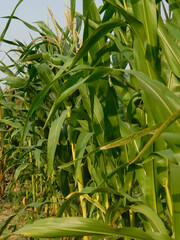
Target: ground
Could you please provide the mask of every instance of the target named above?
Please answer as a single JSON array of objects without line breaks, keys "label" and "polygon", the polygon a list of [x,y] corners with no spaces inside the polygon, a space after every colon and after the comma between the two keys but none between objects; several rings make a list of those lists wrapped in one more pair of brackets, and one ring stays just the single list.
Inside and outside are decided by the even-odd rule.
[{"label": "ground", "polygon": [[[18,211],[18,207],[17,205],[13,205],[13,203],[8,201],[7,199],[0,199],[0,230],[1,228],[4,224],[7,219]],[[3,235],[5,235],[12,232],[13,224],[15,224],[15,220],[16,222],[15,218],[14,221],[10,224],[9,225],[5,230],[3,233]],[[18,236],[12,236],[9,238],[10,240],[21,239]]]}]

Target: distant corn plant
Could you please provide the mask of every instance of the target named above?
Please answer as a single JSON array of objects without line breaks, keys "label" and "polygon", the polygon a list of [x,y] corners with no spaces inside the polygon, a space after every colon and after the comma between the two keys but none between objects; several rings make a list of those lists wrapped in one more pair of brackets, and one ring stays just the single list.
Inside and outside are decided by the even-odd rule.
[{"label": "distant corn plant", "polygon": [[[178,184],[180,177],[179,155],[180,117],[179,81],[180,77],[180,47],[179,26],[180,4],[175,0],[170,0],[166,3],[170,9],[166,10],[164,1],[151,0],[147,1],[105,0],[99,10],[93,0],[83,0],[83,14],[75,13],[76,0],[71,0],[71,11],[66,11],[67,28],[63,30],[54,18],[53,13],[49,10],[55,29],[55,33],[43,22],[37,23],[40,30],[12,15],[9,19],[17,19],[24,22],[30,29],[39,33],[40,37],[34,40],[28,45],[24,45],[19,41],[15,43],[5,39],[5,34],[1,37],[2,41],[18,46],[20,59],[12,64],[18,69],[16,75],[5,64],[1,68],[8,76],[4,79],[7,85],[14,89],[23,102],[17,114],[13,116],[13,110],[1,101],[1,105],[5,108],[9,109],[11,114],[0,121],[3,126],[12,125],[13,136],[7,138],[12,152],[6,151],[3,156],[8,155],[7,165],[13,162],[17,168],[14,175],[15,180],[21,179],[22,185],[30,186],[31,190],[26,187],[25,196],[25,201],[34,202],[34,207],[52,203],[51,214],[56,214],[55,218],[42,219],[24,227],[13,233],[34,238],[52,238],[93,236],[98,239],[109,237],[113,238],[128,239],[180,239],[179,220],[180,188]],[[82,20],[84,24],[82,45],[79,37]],[[19,126],[13,126],[12,122],[19,122]],[[17,138],[16,144],[12,141]],[[161,19],[164,15],[166,20]]]}]

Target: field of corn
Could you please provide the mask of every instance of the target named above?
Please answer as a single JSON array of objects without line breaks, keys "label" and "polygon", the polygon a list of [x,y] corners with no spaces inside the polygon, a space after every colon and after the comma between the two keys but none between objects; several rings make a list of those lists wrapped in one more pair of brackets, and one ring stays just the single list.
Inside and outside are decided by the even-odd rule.
[{"label": "field of corn", "polygon": [[[97,240],[107,238],[113,240],[180,240],[180,234],[180,0],[103,0],[103,4],[98,9],[94,0],[82,0],[83,14],[76,12],[78,1],[72,0],[65,13],[67,27],[63,30],[54,17],[51,9],[47,9],[53,25],[52,29],[43,21],[37,22],[35,26],[16,17],[15,12],[23,0],[19,0],[11,16],[7,17],[7,24],[0,36],[0,41],[11,46],[11,52],[17,53],[18,59],[14,60],[7,51],[6,55],[12,63],[8,66],[0,61],[0,70],[7,75],[2,79],[8,88],[0,93],[0,199],[17,198],[22,208],[1,224],[0,235],[4,240],[15,235],[20,239],[88,239]],[[11,21],[22,21],[28,28],[40,35],[25,45],[21,40],[5,39]],[[23,221],[23,226],[19,226],[18,219],[27,214],[32,221]],[[9,227],[8,235],[4,234]]]}]

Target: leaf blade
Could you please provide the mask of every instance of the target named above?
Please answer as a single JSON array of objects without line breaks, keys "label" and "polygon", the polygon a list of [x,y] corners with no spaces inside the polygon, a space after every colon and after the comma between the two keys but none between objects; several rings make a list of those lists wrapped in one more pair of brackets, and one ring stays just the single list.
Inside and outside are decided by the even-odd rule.
[{"label": "leaf blade", "polygon": [[116,236],[131,237],[136,239],[145,240],[153,240],[153,238],[146,233],[138,229],[129,227],[130,228],[123,228],[119,229],[111,227],[106,224],[92,219],[78,218],[68,217],[70,218],[52,218],[44,219],[37,221],[33,224],[29,225],[27,225],[21,229],[15,232],[15,234],[20,234],[25,236],[36,237],[47,237],[80,236],[102,235],[106,236]]},{"label": "leaf blade", "polygon": [[54,157],[57,146],[58,141],[60,134],[61,129],[64,121],[68,113],[68,110],[66,110],[62,112],[61,116],[56,119],[52,124],[49,133],[48,140],[47,153],[48,171],[48,175],[49,177],[52,172],[53,168]]}]

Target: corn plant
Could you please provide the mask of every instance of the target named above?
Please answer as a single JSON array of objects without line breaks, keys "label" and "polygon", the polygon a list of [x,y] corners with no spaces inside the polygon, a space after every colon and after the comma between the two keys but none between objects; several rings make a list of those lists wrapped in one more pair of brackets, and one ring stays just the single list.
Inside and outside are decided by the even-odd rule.
[{"label": "corn plant", "polygon": [[[23,99],[22,109],[18,109],[15,119],[23,126],[14,132],[18,133],[19,144],[9,159],[13,159],[14,163],[19,165],[15,172],[14,180],[23,179],[26,184],[31,183],[31,201],[41,203],[47,200],[57,204],[53,205],[55,217],[39,220],[18,230],[13,234],[19,234],[33,238],[50,238],[96,236],[94,238],[117,237],[124,239],[179,239],[180,233],[178,225],[180,219],[179,210],[179,198],[180,190],[178,184],[180,180],[179,153],[180,115],[179,82],[180,76],[179,25],[180,4],[175,0],[168,0],[169,14],[166,9],[164,1],[105,0],[99,10],[93,0],[83,0],[83,15],[75,11],[76,1],[71,0],[71,11],[67,11],[66,15],[68,26],[64,31],[55,20],[49,9],[55,28],[55,34],[44,22],[37,22],[39,29],[14,16],[8,18],[22,21],[32,30],[39,32],[40,37],[26,46],[19,41],[15,43],[18,47],[20,55],[19,61],[12,63],[18,70],[16,74],[9,71],[9,67],[3,66],[3,70],[8,76],[4,79]],[[82,44],[79,36],[82,20],[84,24]],[[2,124],[8,124],[9,117],[5,117]],[[3,41],[14,44],[3,36]],[[26,191],[26,200],[30,191]],[[162,14],[167,18],[164,22]],[[15,145],[11,142],[11,149]]]}]

